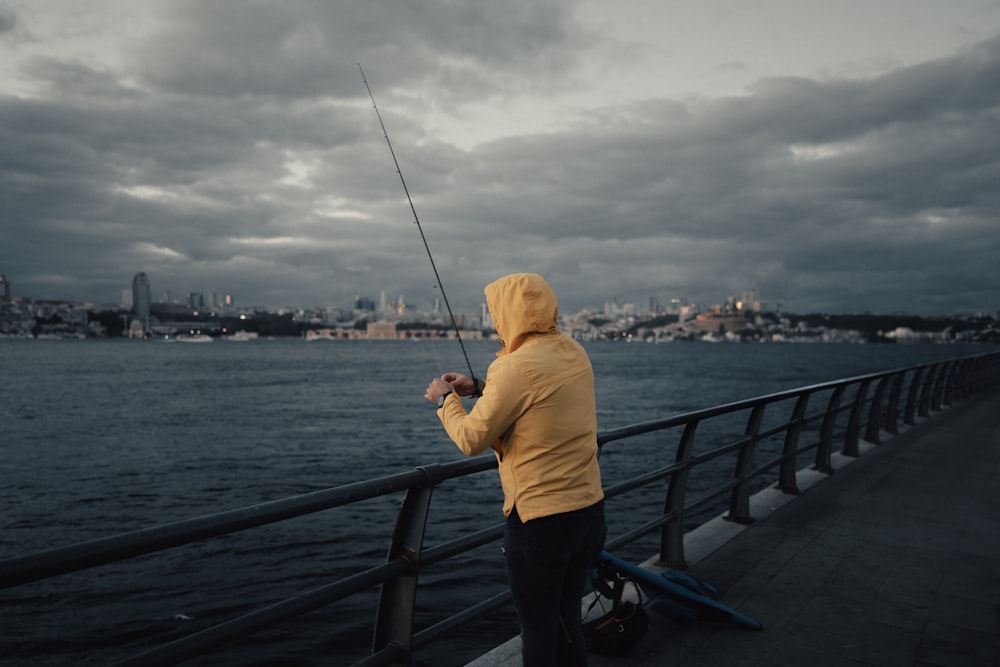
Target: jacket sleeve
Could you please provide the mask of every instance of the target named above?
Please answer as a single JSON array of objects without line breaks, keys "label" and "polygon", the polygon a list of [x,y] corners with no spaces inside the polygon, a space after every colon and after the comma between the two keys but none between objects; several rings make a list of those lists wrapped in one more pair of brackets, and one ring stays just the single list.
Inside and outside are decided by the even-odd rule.
[{"label": "jacket sleeve", "polygon": [[514,364],[494,362],[489,371],[487,382],[482,395],[477,401],[471,412],[466,412],[459,398],[449,396],[438,415],[448,435],[466,455],[476,455],[483,452],[501,438],[530,404],[530,387]]}]

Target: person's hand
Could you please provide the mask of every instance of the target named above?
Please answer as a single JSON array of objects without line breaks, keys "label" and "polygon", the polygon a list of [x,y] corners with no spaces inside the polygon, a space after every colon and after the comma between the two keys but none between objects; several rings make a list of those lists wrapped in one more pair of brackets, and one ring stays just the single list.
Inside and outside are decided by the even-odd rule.
[{"label": "person's hand", "polygon": [[432,403],[436,403],[439,397],[443,394],[456,391],[455,387],[450,383],[441,378],[436,377],[429,384],[425,392],[425,398]]},{"label": "person's hand", "polygon": [[469,396],[475,394],[477,389],[474,379],[466,375],[458,373],[446,373],[440,378],[445,382],[451,385],[456,393],[461,396]]}]

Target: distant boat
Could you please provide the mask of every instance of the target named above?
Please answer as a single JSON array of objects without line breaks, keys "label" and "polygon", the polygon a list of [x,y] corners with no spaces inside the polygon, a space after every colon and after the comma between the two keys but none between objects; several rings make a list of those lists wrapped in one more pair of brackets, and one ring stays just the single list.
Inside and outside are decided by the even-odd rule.
[{"label": "distant boat", "polygon": [[242,331],[238,331],[228,336],[222,336],[221,340],[227,341],[240,342],[255,340],[259,339],[259,334],[256,332]]},{"label": "distant boat", "polygon": [[317,330],[310,330],[306,332],[306,340],[311,341],[330,340],[328,341],[337,340],[333,329],[319,329]]},{"label": "distant boat", "polygon": [[206,334],[180,334],[175,337],[176,342],[195,343],[209,343],[214,342],[214,339],[210,336]]}]

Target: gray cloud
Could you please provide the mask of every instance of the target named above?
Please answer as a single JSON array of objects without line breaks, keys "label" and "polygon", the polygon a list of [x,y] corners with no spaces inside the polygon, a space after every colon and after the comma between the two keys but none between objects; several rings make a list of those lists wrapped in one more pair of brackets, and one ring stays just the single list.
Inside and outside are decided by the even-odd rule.
[{"label": "gray cloud", "polygon": [[449,296],[461,310],[476,310],[483,285],[505,271],[532,270],[549,276],[567,310],[615,299],[645,304],[649,297],[714,303],[749,286],[790,310],[947,312],[996,309],[1000,159],[1000,37],[987,40],[950,56],[860,79],[770,78],[740,97],[647,100],[575,111],[553,132],[524,132],[463,149],[427,132],[416,110],[468,115],[463,100],[503,102],[505,95],[572,86],[587,38],[558,4],[519,3],[497,9],[434,3],[396,7],[381,3],[265,4],[169,3],[167,19],[117,67],[55,57],[25,59],[20,67],[42,92],[32,97],[0,96],[0,266],[20,296],[114,301],[136,271],[146,271],[157,290],[233,293],[242,304],[347,305],[355,295],[407,294],[407,301],[429,303],[436,294],[431,269],[355,62],[364,63]]},{"label": "gray cloud", "polygon": [[17,26],[17,16],[11,9],[4,7],[0,7],[0,34],[13,32]]},{"label": "gray cloud", "polygon": [[[296,3],[287,6],[270,3],[216,3],[184,2],[171,5],[170,25],[153,40],[136,46],[135,57],[147,82],[179,93],[226,96],[273,96],[278,98],[359,97],[356,60],[379,71],[382,85],[434,88],[427,101],[451,106],[471,98],[501,95],[515,87],[545,87],[572,67],[572,51],[563,48],[569,40],[584,37],[565,11],[554,4],[520,1],[499,4],[428,1],[416,3]],[[523,77],[528,70],[536,73],[534,80]]]}]

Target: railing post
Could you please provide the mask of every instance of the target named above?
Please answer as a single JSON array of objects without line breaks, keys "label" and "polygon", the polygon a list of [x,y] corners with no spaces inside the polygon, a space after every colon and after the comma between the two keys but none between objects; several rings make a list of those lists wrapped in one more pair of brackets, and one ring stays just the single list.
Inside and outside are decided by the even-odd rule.
[{"label": "railing post", "polygon": [[996,366],[997,357],[985,358],[972,359],[968,373],[968,377],[965,385],[967,394],[978,393],[990,384],[991,378],[989,366]]},{"label": "railing post", "polygon": [[943,398],[944,405],[951,405],[958,397],[955,392],[955,388],[965,363],[964,360],[955,360],[952,365],[944,391]]},{"label": "railing post", "polygon": [[673,512],[673,518],[665,523],[661,530],[659,562],[674,569],[685,569],[684,538],[685,518],[684,505],[690,468],[686,464],[691,458],[693,453],[695,434],[699,421],[693,421],[686,424],[680,440],[675,458],[675,464],[681,464],[680,469],[671,476],[664,505],[664,516]]},{"label": "railing post", "polygon": [[968,373],[971,361],[966,358],[957,362],[947,387],[945,399],[949,404],[957,400],[961,400],[965,395],[965,391],[964,382]]},{"label": "railing post", "polygon": [[860,457],[859,442],[859,436],[861,417],[867,396],[867,391],[870,384],[871,380],[864,380],[859,384],[851,410],[846,431],[844,443],[842,449],[842,453],[847,456],[856,457]]},{"label": "railing post", "polygon": [[921,366],[916,368],[909,387],[904,416],[904,423],[910,426],[915,425],[919,391],[924,367]]},{"label": "railing post", "polygon": [[995,354],[991,357],[982,359],[977,365],[981,367],[982,387],[983,389],[996,385],[1000,379],[997,372],[1000,371],[1000,355]]},{"label": "railing post", "polygon": [[887,386],[892,378],[892,376],[883,376],[879,381],[870,405],[867,425],[864,439],[869,442],[878,444],[880,441],[880,429],[882,425],[882,404]]},{"label": "railing post", "polygon": [[932,410],[941,411],[943,403],[943,397],[947,383],[951,376],[954,366],[954,362],[948,361],[942,363],[940,372],[937,377],[933,390],[931,401],[931,406]]},{"label": "railing post", "polygon": [[793,409],[782,450],[782,459],[779,470],[779,477],[778,488],[784,493],[799,494],[796,477],[797,467],[796,455],[804,418],[810,397],[810,393],[804,393],[799,396]]},{"label": "railing post", "polygon": [[903,380],[905,375],[905,371],[894,374],[892,382],[887,409],[885,426],[888,433],[895,435],[899,433],[899,400],[901,395]]},{"label": "railing post", "polygon": [[749,509],[749,476],[751,469],[759,430],[766,404],[760,403],[753,407],[744,433],[745,437],[740,448],[734,477],[738,481],[732,492],[729,513],[725,518],[739,523],[748,524],[753,522]]},{"label": "railing post", "polygon": [[947,406],[951,404],[953,399],[953,388],[959,373],[962,363],[961,361],[955,359],[950,365],[945,380],[941,389],[940,401],[942,406]]},{"label": "railing post", "polygon": [[922,417],[928,417],[930,413],[932,391],[940,364],[935,364],[929,368],[927,376],[923,383],[921,389],[918,414]]},{"label": "railing post", "polygon": [[842,397],[846,389],[846,385],[839,385],[834,390],[830,398],[822,423],[819,442],[816,453],[815,469],[826,474],[832,474],[834,470],[831,462],[833,433]]},{"label": "railing post", "polygon": [[[411,663],[413,623],[418,581],[418,568],[414,567],[406,573],[385,581],[381,588],[373,634],[372,653],[376,653],[388,647],[393,647],[399,655],[399,659],[390,664],[399,667],[408,667]],[[435,485],[431,471],[439,466],[431,465],[416,468],[428,475],[428,481],[423,485],[410,487],[405,496],[397,517],[387,561],[405,558],[415,564],[419,564],[432,493]]]}]

